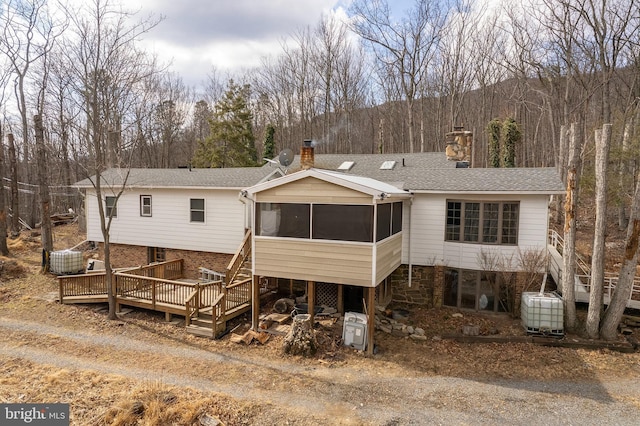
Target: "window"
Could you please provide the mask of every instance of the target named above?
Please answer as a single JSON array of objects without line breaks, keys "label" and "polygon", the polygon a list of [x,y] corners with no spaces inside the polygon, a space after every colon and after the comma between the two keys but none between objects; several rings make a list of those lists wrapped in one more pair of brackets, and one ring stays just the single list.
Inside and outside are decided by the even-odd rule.
[{"label": "window", "polygon": [[310,238],[310,205],[306,204],[268,203],[258,203],[256,211],[256,229],[257,235],[264,236],[269,236],[299,238]]},{"label": "window", "polygon": [[403,204],[402,202],[394,202],[392,209],[392,236],[402,231]]},{"label": "window", "polygon": [[113,218],[117,217],[117,208],[116,204],[117,200],[117,197],[113,196],[106,196],[105,199],[105,213],[107,218]]},{"label": "window", "polygon": [[374,207],[371,205],[347,205],[325,204],[313,204],[313,216],[312,220],[313,224],[312,239],[319,239],[362,242],[373,242],[373,212]]},{"label": "window", "polygon": [[402,202],[394,202],[396,203],[382,204],[378,204],[377,211],[377,228],[376,241],[380,241],[390,236],[400,233],[402,230]]},{"label": "window", "polygon": [[205,203],[204,199],[190,199],[190,222],[198,222],[205,223]]},{"label": "window", "polygon": [[149,264],[159,262],[165,262],[166,260],[166,252],[164,248],[156,247],[148,247],[148,262]]},{"label": "window", "polygon": [[151,200],[152,199],[151,195],[141,195],[140,198],[140,216],[148,217],[152,217]]},{"label": "window", "polygon": [[443,305],[480,311],[497,312],[508,312],[508,304],[506,287],[495,272],[479,271],[446,268],[445,271],[445,284],[443,298]]},{"label": "window", "polygon": [[392,210],[392,204],[379,204],[377,207],[377,214],[376,241],[380,241],[390,236],[391,234],[391,222],[392,218],[391,214]]},{"label": "window", "polygon": [[447,214],[445,236],[445,241],[458,241],[472,243],[517,245],[519,208],[519,202],[482,202],[460,201],[447,201]]}]

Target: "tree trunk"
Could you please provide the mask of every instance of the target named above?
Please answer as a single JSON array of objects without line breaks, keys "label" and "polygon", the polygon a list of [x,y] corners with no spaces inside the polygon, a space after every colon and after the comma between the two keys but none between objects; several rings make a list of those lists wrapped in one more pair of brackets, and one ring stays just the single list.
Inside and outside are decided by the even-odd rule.
[{"label": "tree trunk", "polygon": [[20,234],[19,211],[19,195],[18,186],[17,163],[16,151],[13,134],[9,133],[8,138],[9,145],[8,149],[10,166],[11,184],[11,208],[12,212],[11,227],[11,237],[15,238]]},{"label": "tree trunk", "polygon": [[625,186],[626,176],[629,171],[627,156],[629,149],[633,124],[633,117],[626,123],[623,135],[622,146],[622,157],[619,164],[619,186],[618,209],[618,226],[619,230],[623,230],[627,228],[628,224],[628,219],[626,211],[625,200],[626,193]]},{"label": "tree trunk", "polygon": [[[567,139],[568,134],[566,125],[561,125],[560,131],[559,146],[559,151],[556,168],[562,179],[566,185],[565,171],[566,167],[566,156],[568,149],[567,145],[568,137]],[[564,197],[560,195],[557,195],[555,205],[555,223],[560,225],[562,217],[560,213],[562,210],[562,204]]]},{"label": "tree trunk", "polygon": [[[47,166],[43,124],[41,115],[34,115],[34,122],[36,149],[38,177],[39,190],[41,209],[41,236],[43,248],[48,254],[53,250],[53,245],[51,224],[50,215],[50,197],[48,185],[48,171]],[[48,263],[42,266],[44,271],[48,270]]]},{"label": "tree trunk", "polygon": [[7,244],[7,221],[5,197],[4,184],[3,178],[5,174],[4,153],[4,144],[2,143],[3,137],[1,123],[0,125],[0,254],[4,256],[8,256],[9,252]]},{"label": "tree trunk", "polygon": [[612,124],[605,124],[599,136],[596,136],[595,179],[596,179],[595,198],[596,215],[592,255],[590,289],[588,313],[586,324],[586,331],[589,338],[595,339],[599,337],[600,320],[603,303],[604,271],[605,265],[604,261],[607,217],[606,204],[607,176],[607,169],[612,128]]},{"label": "tree trunk", "polygon": [[575,275],[576,255],[575,251],[576,229],[576,216],[578,192],[578,168],[579,158],[578,141],[580,138],[580,131],[581,127],[576,123],[571,124],[569,139],[569,156],[567,180],[567,188],[565,206],[564,246],[563,255],[563,269],[562,278],[563,298],[565,314],[565,326],[568,331],[574,331],[576,324],[575,291]]},{"label": "tree trunk", "polygon": [[615,340],[617,337],[617,329],[631,294],[636,273],[639,255],[640,225],[640,184],[637,183],[632,205],[629,224],[627,228],[627,233],[624,258],[619,275],[616,287],[604,316],[600,332],[602,338],[606,340]]}]

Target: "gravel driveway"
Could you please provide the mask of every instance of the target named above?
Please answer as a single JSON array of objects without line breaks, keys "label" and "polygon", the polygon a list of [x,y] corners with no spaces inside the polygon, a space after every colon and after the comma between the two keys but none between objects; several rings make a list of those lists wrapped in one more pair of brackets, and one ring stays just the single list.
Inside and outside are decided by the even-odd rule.
[{"label": "gravel driveway", "polygon": [[[399,368],[368,368],[296,363],[295,359],[266,359],[238,354],[230,355],[194,347],[185,343],[144,342],[122,334],[99,334],[32,322],[18,321],[0,315],[0,363],[11,357],[72,370],[87,370],[120,375],[141,381],[162,378],[163,382],[180,387],[192,387],[207,391],[222,393],[239,400],[265,402],[311,414],[329,424],[404,425],[458,424],[597,425],[640,425],[640,382],[637,377],[599,381],[496,380],[478,381],[454,377],[426,375],[418,371]],[[152,365],[144,366],[129,362],[133,359],[143,359],[154,356]],[[189,364],[189,370],[178,369],[176,364]],[[100,354],[118,354],[111,359]],[[55,341],[56,345],[46,345],[45,341]]]}]

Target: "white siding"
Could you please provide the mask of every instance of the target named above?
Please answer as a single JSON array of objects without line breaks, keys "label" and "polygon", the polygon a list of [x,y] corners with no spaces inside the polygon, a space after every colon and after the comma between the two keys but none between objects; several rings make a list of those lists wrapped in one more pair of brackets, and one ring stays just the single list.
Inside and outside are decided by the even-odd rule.
[{"label": "white siding", "polygon": [[[407,264],[409,260],[409,250],[408,237],[411,236],[411,259],[413,265],[442,265],[476,270],[481,269],[478,259],[481,250],[497,251],[508,258],[513,256],[514,270],[518,265],[518,248],[524,249],[546,250],[548,227],[548,195],[516,195],[512,196],[480,195],[415,194],[411,208],[411,231],[404,233],[403,250],[403,263]],[[444,240],[446,216],[446,199],[478,201],[516,201],[520,202],[519,215],[518,246],[492,245],[446,242]],[[404,222],[404,230],[408,227],[410,209],[405,207]]]},{"label": "white siding", "polygon": [[[117,217],[113,219],[109,240],[114,243],[232,254],[236,251],[244,236],[245,206],[238,199],[238,190],[189,190],[167,189],[141,190],[127,190],[120,198],[117,205]],[[95,191],[88,189],[86,202],[87,210],[87,236],[89,240],[102,242],[98,210]],[[190,198],[205,198],[205,223],[190,223]],[[140,195],[152,195],[152,217],[140,217]]]}]

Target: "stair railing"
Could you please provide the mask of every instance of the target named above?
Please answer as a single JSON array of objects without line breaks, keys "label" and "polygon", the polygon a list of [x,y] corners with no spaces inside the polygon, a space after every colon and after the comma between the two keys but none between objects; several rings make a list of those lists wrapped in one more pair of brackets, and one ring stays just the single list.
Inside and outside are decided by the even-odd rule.
[{"label": "stair railing", "polygon": [[186,315],[185,316],[185,323],[187,327],[191,324],[191,319],[199,316],[200,302],[200,284],[196,282],[194,290],[187,298],[185,302]]},{"label": "stair railing", "polygon": [[251,254],[251,230],[248,230],[246,233],[242,243],[232,259],[229,264],[226,270],[226,276],[225,283],[228,285],[234,281],[238,274],[242,266]]}]

